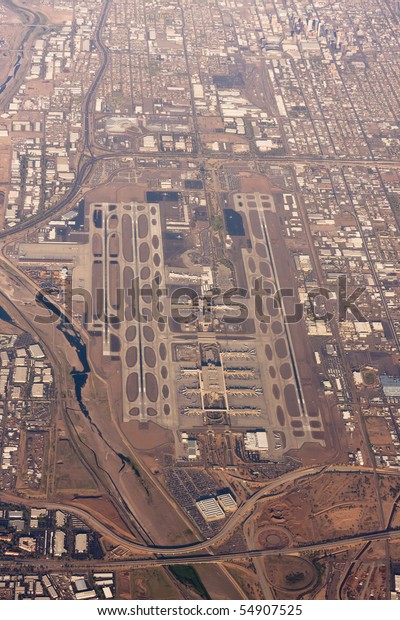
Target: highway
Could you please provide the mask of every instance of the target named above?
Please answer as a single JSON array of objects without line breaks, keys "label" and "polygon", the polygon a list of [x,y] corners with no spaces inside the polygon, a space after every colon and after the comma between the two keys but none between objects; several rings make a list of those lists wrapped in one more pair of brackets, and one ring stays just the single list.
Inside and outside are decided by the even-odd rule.
[{"label": "highway", "polygon": [[24,28],[26,31],[21,41],[17,42],[18,47],[12,51],[20,56],[21,63],[18,75],[14,75],[12,80],[9,81],[6,87],[1,94],[0,107],[1,111],[6,111],[7,106],[15,95],[23,81],[26,71],[30,61],[27,60],[28,54],[35,40],[35,36],[46,29],[46,19],[44,15],[40,13],[37,9],[31,9],[26,6],[19,5],[11,0],[2,0],[2,3],[10,10],[20,17]]},{"label": "highway", "polygon": [[161,566],[195,564],[210,564],[231,562],[245,558],[268,557],[295,555],[308,552],[327,552],[331,551],[340,552],[340,547],[346,547],[373,541],[387,541],[400,539],[400,530],[389,531],[385,530],[365,533],[354,536],[327,540],[301,546],[294,546],[278,549],[265,549],[244,551],[211,555],[197,555],[193,556],[185,555],[156,558],[109,560],[94,560],[88,561],[66,560],[51,560],[44,558],[18,558],[14,556],[2,556],[2,566],[8,565],[15,567],[20,565],[38,568],[50,571],[94,570],[108,570],[138,568],[149,568]]},{"label": "highway", "polygon": [[[61,212],[70,210],[78,200],[83,197],[83,187],[88,180],[96,163],[103,160],[123,158],[133,155],[127,151],[117,152],[108,152],[98,155],[94,155],[94,150],[102,152],[103,148],[95,144],[93,105],[93,98],[108,65],[109,57],[109,52],[102,38],[102,32],[108,16],[111,0],[103,0],[102,6],[95,34],[96,43],[100,58],[100,65],[96,75],[87,92],[84,103],[84,133],[82,150],[77,167],[75,179],[66,195],[58,202],[52,206],[21,222],[11,229],[0,232],[0,239],[9,240],[30,229],[35,229]],[[373,159],[369,158],[357,159],[351,158],[316,156],[265,155],[259,158],[249,155],[248,160],[261,164],[268,163],[288,165],[351,166],[400,168],[400,162],[387,159]],[[213,154],[203,157],[212,162],[218,162],[231,164],[236,161],[247,161],[243,156],[237,157],[227,153]],[[9,5],[16,10],[22,10],[32,15],[35,24],[40,22],[41,14],[13,4],[11,0],[7,0]],[[174,158],[202,161],[204,158],[188,153],[174,153]],[[157,159],[171,159],[171,153],[157,153]],[[142,152],[141,156],[146,158],[146,153]],[[154,157],[154,153],[148,153],[148,156]]]},{"label": "highway", "polygon": [[[273,496],[277,489],[302,479],[335,473],[374,473],[373,469],[368,467],[362,468],[356,468],[348,466],[314,467],[293,471],[269,482],[261,489],[252,495],[246,502],[239,506],[238,510],[228,519],[222,528],[215,536],[202,541],[176,546],[145,545],[122,533],[118,533],[112,523],[103,521],[88,510],[67,504],[52,501],[21,498],[7,493],[0,492],[0,501],[28,506],[43,507],[52,510],[64,510],[82,519],[94,530],[100,534],[123,546],[128,550],[134,553],[142,553],[166,555],[170,558],[174,556],[182,556],[183,553],[194,554],[219,544],[231,534],[242,522],[247,514],[252,511],[259,500],[266,496]],[[377,536],[385,540],[398,531],[381,530],[381,531],[340,540],[347,540],[347,544],[361,540],[363,536]],[[321,549],[329,545],[333,546],[338,544],[337,540],[324,543],[318,543]],[[287,548],[286,553],[293,553],[299,548]],[[272,553],[284,552],[281,550],[265,550]],[[387,471],[383,470],[381,474],[388,475]],[[301,550],[307,550],[305,546]],[[315,545],[309,547],[314,549]]]},{"label": "highway", "polygon": [[[80,194],[85,182],[92,172],[95,162],[102,158],[94,157],[92,152],[91,135],[91,110],[93,97],[102,78],[107,67],[108,61],[108,51],[102,39],[102,31],[107,18],[108,12],[111,4],[111,0],[103,0],[102,7],[95,35],[97,47],[101,55],[100,66],[94,79],[87,92],[84,105],[84,132],[83,149],[79,161],[75,178],[73,183],[68,193],[62,200],[51,207],[20,223],[11,230],[4,231],[0,233],[0,239],[7,239],[16,234],[36,227],[44,222],[49,220],[56,214],[64,210],[69,210],[72,204],[81,197]],[[90,155],[86,157],[86,150]]]},{"label": "highway", "polygon": [[64,510],[76,515],[82,519],[97,532],[112,539],[114,543],[121,544],[129,550],[134,552],[167,554],[172,555],[180,555],[184,550],[190,553],[194,553],[208,548],[222,541],[242,522],[244,515],[251,511],[259,500],[279,486],[290,483],[298,479],[318,475],[325,469],[320,467],[303,470],[296,470],[270,482],[239,507],[237,511],[229,518],[221,530],[213,537],[199,542],[173,547],[166,547],[154,545],[145,545],[137,542],[125,535],[119,534],[112,529],[109,523],[105,523],[88,511],[78,507],[45,500],[28,500],[24,498],[19,498],[10,494],[0,492],[0,501],[38,507],[45,507],[51,510]]},{"label": "highway", "polygon": [[[318,466],[293,471],[269,482],[246,501],[237,510],[225,523],[219,532],[211,538],[197,542],[171,547],[139,542],[133,537],[119,529],[115,524],[81,507],[55,501],[29,499],[0,492],[0,500],[4,502],[66,511],[82,519],[95,531],[131,552],[153,556],[140,559],[83,562],[37,559],[2,558],[3,563],[43,566],[51,570],[67,570],[77,567],[81,570],[96,568],[103,570],[109,565],[116,568],[127,568],[137,566],[159,566],[173,564],[215,563],[236,560],[245,557],[266,557],[280,555],[288,555],[309,551],[323,551],[349,545],[376,540],[396,540],[400,538],[400,530],[383,529],[355,536],[312,543],[302,547],[288,547],[284,549],[265,549],[216,555],[198,554],[223,542],[241,525],[260,499],[281,492],[285,486],[307,478],[322,476],[337,470],[343,473],[358,472],[376,474],[376,469],[368,468]],[[75,179],[67,195],[54,205],[8,230],[0,233],[0,238],[6,242],[27,231],[39,227],[59,213],[70,209],[84,194],[83,188],[90,177],[97,162],[127,157],[130,152],[110,152],[97,155],[94,130],[93,98],[108,66],[109,53],[102,37],[103,28],[106,22],[111,0],[103,0],[95,36],[100,65],[96,75],[87,92],[84,102],[84,130],[82,150],[77,167]],[[252,162],[288,165],[351,166],[400,168],[400,163],[389,160],[354,159],[317,157],[269,156],[261,158],[250,158]],[[235,160],[230,154],[219,154],[208,157],[210,163],[234,164]],[[174,154],[174,158],[203,159],[189,154]],[[171,159],[171,153],[159,153],[157,159]],[[392,470],[390,475],[397,475]],[[140,155],[145,158],[146,153]]]},{"label": "highway", "polygon": [[109,54],[107,48],[102,39],[102,33],[108,14],[111,4],[111,0],[103,0],[103,4],[96,31],[95,36],[97,48],[101,53],[101,59],[99,68],[95,78],[89,88],[86,97],[84,109],[84,120],[85,124],[83,153],[88,150],[93,160],[94,157],[92,151],[92,144],[94,144],[94,136],[90,136],[94,131],[93,115],[91,114],[92,110],[93,97],[108,65]]},{"label": "highway", "polygon": [[[83,187],[90,177],[96,163],[105,160],[124,158],[131,156],[129,152],[116,152],[99,155],[93,155],[93,146],[89,145],[90,156],[82,152],[74,181],[65,197],[49,208],[29,218],[10,229],[0,232],[0,239],[9,240],[28,230],[37,228],[64,211],[70,210],[83,195]],[[251,159],[252,162],[263,163],[268,163],[297,166],[313,166],[348,166],[375,167],[395,169],[400,168],[400,162],[395,162],[391,160],[378,160],[327,158],[322,157],[318,158],[287,156],[277,156],[271,157],[267,156],[261,159]],[[211,161],[232,164],[235,158],[227,154],[218,153],[207,158]],[[85,100],[85,143],[91,132],[86,120],[91,103],[91,96]],[[193,155],[184,153],[174,153],[174,158],[193,160]],[[157,159],[171,159],[171,153],[157,153]],[[94,82],[93,94],[98,84],[97,77]],[[101,76],[107,65],[106,59]],[[141,157],[145,157],[147,153],[141,153]],[[154,157],[154,152],[147,155]]]}]

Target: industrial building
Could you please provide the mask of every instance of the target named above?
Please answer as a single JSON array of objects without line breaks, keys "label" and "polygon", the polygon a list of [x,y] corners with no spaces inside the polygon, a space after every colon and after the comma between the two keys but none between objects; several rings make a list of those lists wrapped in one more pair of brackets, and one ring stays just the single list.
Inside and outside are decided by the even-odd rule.
[{"label": "industrial building", "polygon": [[34,383],[32,386],[31,390],[31,394],[32,398],[43,398],[44,396],[44,384],[42,383]]},{"label": "industrial building", "polygon": [[400,398],[400,377],[394,377],[386,375],[381,375],[380,380],[385,396],[391,398]]},{"label": "industrial building", "polygon": [[108,600],[113,598],[113,594],[111,588],[108,586],[102,588],[103,594],[105,599]]},{"label": "industrial building", "polygon": [[56,557],[60,557],[64,554],[66,553],[65,544],[65,533],[61,530],[56,530],[55,534],[54,535],[54,556]]},{"label": "industrial building", "polygon": [[45,359],[45,355],[40,345],[36,343],[30,346],[29,347],[29,352],[32,358],[39,360]]},{"label": "industrial building", "polygon": [[223,508],[224,512],[234,512],[238,509],[237,503],[233,497],[230,493],[223,493],[219,495],[218,494],[217,499],[221,507]]},{"label": "industrial building", "polygon": [[75,598],[76,600],[80,600],[97,599],[97,596],[95,590],[91,589],[93,590],[89,590],[75,593]]},{"label": "industrial building", "polygon": [[194,460],[197,458],[198,454],[198,450],[197,441],[194,439],[189,439],[187,445],[188,456],[189,460]]},{"label": "industrial building", "polygon": [[246,451],[253,452],[259,452],[268,450],[268,443],[267,432],[264,430],[260,431],[249,431],[244,434],[244,446]]},{"label": "industrial building", "polygon": [[225,518],[225,514],[218,503],[215,498],[207,498],[196,502],[196,506],[206,521],[210,522],[218,520]]},{"label": "industrial building", "polygon": [[84,553],[87,551],[88,547],[88,538],[87,534],[83,533],[78,533],[80,534],[76,534],[75,541],[75,551],[78,553]]},{"label": "industrial building", "polygon": [[25,384],[27,380],[28,372],[28,371],[27,367],[23,366],[17,366],[14,373],[14,384]]}]

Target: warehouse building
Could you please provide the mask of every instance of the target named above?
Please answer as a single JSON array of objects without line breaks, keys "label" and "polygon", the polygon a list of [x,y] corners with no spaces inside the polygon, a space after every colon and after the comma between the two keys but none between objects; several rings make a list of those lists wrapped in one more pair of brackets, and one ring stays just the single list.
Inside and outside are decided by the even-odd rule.
[{"label": "warehouse building", "polygon": [[56,557],[60,557],[64,554],[66,553],[65,544],[65,533],[61,530],[56,530],[54,537],[54,556]]},{"label": "warehouse building", "polygon": [[253,452],[257,452],[264,451],[268,450],[268,442],[267,433],[265,430],[259,431],[249,431],[245,433],[244,438],[244,446],[246,451]]},{"label": "warehouse building", "polygon": [[87,551],[88,547],[88,538],[87,534],[81,533],[77,534],[76,533],[75,542],[75,552],[80,553],[84,553]]},{"label": "warehouse building", "polygon": [[215,498],[208,498],[206,499],[199,500],[195,503],[198,509],[206,521],[210,522],[218,520],[225,518],[225,514],[218,503]]},{"label": "warehouse building", "polygon": [[219,495],[218,494],[217,499],[224,512],[235,512],[237,509],[237,503],[233,497],[230,493],[223,493]]},{"label": "warehouse building", "polygon": [[381,375],[380,380],[385,396],[391,398],[400,398],[400,377],[394,377],[386,375]]},{"label": "warehouse building", "polygon": [[34,344],[30,346],[29,347],[29,352],[32,358],[39,360],[45,358],[45,355],[42,349],[39,344]]}]

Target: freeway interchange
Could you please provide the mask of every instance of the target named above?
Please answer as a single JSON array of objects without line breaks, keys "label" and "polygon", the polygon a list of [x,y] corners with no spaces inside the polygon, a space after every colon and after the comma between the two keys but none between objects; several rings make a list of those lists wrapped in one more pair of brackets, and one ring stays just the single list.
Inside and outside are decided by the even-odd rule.
[{"label": "freeway interchange", "polygon": [[[344,547],[365,542],[381,540],[387,541],[400,539],[400,529],[386,529],[363,533],[353,536],[345,536],[303,545],[274,549],[260,549],[237,553],[218,553],[214,551],[211,555],[203,555],[198,552],[209,550],[228,538],[232,533],[247,517],[261,499],[274,496],[278,488],[281,493],[281,488],[309,478],[327,475],[331,473],[352,473],[356,472],[372,474],[376,471],[367,467],[357,469],[344,466],[324,466],[292,471],[268,483],[241,505],[216,535],[206,540],[179,546],[166,546],[139,543],[116,530],[114,523],[100,518],[87,510],[75,506],[44,500],[23,499],[17,496],[6,493],[0,493],[0,501],[27,506],[42,507],[52,510],[64,510],[82,519],[96,531],[132,553],[149,554],[155,557],[136,559],[106,561],[105,564],[116,568],[132,566],[156,566],[173,564],[221,562],[246,557],[264,557],[280,555],[289,555],[313,551],[322,551]],[[104,565],[97,562],[65,562],[56,560],[48,561],[39,558],[35,563],[55,568],[77,566],[81,568],[98,568]],[[381,470],[381,475],[388,475],[387,470]],[[12,558],[13,563],[19,562]]]},{"label": "freeway interchange", "polygon": [[[131,553],[146,556],[138,559],[129,559],[100,562],[92,561],[79,562],[41,559],[19,560],[15,558],[6,561],[16,566],[20,563],[36,565],[51,570],[89,569],[110,567],[117,568],[160,566],[172,564],[185,564],[230,562],[245,557],[265,557],[297,554],[305,552],[334,550],[351,545],[379,540],[390,541],[400,538],[399,530],[383,529],[315,543],[276,549],[257,549],[239,553],[216,553],[214,548],[231,536],[234,531],[244,523],[259,501],[276,493],[278,488],[293,484],[302,479],[317,476],[323,476],[333,471],[354,472],[359,470],[353,467],[332,468],[319,466],[293,471],[268,483],[239,506],[238,510],[230,517],[220,531],[208,539],[188,544],[169,546],[142,543],[118,530],[115,524],[75,505],[54,501],[28,499],[12,494],[0,493],[0,499],[8,503],[66,511],[82,519],[95,531]],[[101,161],[126,157],[130,154],[126,152],[100,153],[95,143],[93,113],[93,98],[108,65],[109,53],[102,39],[102,31],[106,22],[111,0],[103,1],[96,34],[96,42],[100,57],[100,66],[84,100],[84,128],[82,149],[73,183],[65,197],[51,207],[20,223],[11,230],[0,233],[0,238],[5,244],[25,232],[36,229],[59,213],[69,210],[84,194],[84,187],[88,182],[96,164]],[[365,159],[311,157],[267,156],[258,161],[264,163],[269,161],[288,165],[321,163],[325,164],[370,166],[377,163],[390,167],[397,164],[387,160],[376,162]],[[232,159],[231,155],[219,153],[213,157],[213,161],[223,163]],[[360,468],[360,472],[376,474],[376,468]],[[157,154],[158,159],[170,159],[170,154]],[[175,154],[174,157],[183,158],[188,154]],[[199,164],[203,164],[201,156],[196,156]],[[3,267],[6,271],[8,267],[4,261]]]}]

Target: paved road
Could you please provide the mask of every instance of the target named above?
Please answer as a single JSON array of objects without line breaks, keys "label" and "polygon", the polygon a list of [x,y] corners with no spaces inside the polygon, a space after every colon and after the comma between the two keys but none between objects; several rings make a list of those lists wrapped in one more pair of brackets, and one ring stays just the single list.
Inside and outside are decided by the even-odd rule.
[{"label": "paved road", "polygon": [[2,557],[2,564],[14,567],[22,565],[52,571],[93,570],[99,570],[104,571],[110,569],[148,568],[160,566],[173,565],[224,563],[248,557],[252,558],[297,555],[307,552],[337,550],[338,548],[378,540],[400,540],[400,530],[389,531],[385,530],[365,533],[355,536],[329,540],[306,545],[299,547],[289,547],[281,549],[271,549],[253,550],[213,555],[197,555],[193,556],[185,555],[155,558],[79,561],[51,560],[43,558],[28,558]]},{"label": "paved road", "polygon": [[262,497],[273,492],[275,488],[305,477],[315,476],[321,473],[325,468],[319,467],[293,471],[270,482],[239,507],[216,535],[203,541],[173,547],[144,545],[135,541],[126,535],[117,533],[110,523],[105,523],[88,511],[78,507],[50,501],[42,500],[38,501],[30,499],[19,498],[10,494],[0,492],[0,501],[39,507],[45,507],[51,510],[64,510],[81,518],[98,533],[111,538],[114,542],[122,545],[133,552],[156,553],[174,555],[181,555],[184,550],[190,553],[194,553],[208,548],[222,541],[242,522],[243,518],[255,505]]},{"label": "paved road", "polygon": [[[118,532],[112,523],[102,520],[88,511],[78,507],[51,501],[20,498],[7,493],[0,493],[0,501],[38,507],[45,507],[51,510],[63,510],[76,515],[82,519],[92,528],[100,534],[112,539],[114,543],[121,544],[130,551],[153,554],[161,554],[171,556],[182,556],[182,552],[194,554],[216,545],[228,537],[242,522],[244,518],[255,506],[260,499],[267,495],[271,496],[280,487],[305,478],[315,477],[329,473],[337,472],[344,473],[373,473],[373,468],[358,468],[342,466],[335,466],[331,468],[325,467],[315,467],[293,471],[269,482],[261,489],[255,493],[244,503],[238,509],[227,521],[220,531],[215,536],[202,541],[173,547],[153,545],[145,545],[136,541],[127,535]],[[383,530],[379,533],[382,538],[388,538],[390,532]],[[329,543],[320,544],[320,548],[325,548]],[[293,548],[288,552],[293,553],[297,548]],[[360,536],[353,538],[359,540]]]},{"label": "paved road", "polygon": [[[92,114],[91,112],[93,97],[102,78],[107,67],[109,55],[108,51],[102,39],[102,31],[106,21],[110,5],[112,0],[103,0],[103,3],[95,35],[96,41],[100,54],[100,66],[94,79],[88,90],[84,105],[84,138],[83,151],[78,163],[76,177],[68,193],[61,201],[44,211],[39,213],[25,221],[20,223],[11,230],[7,230],[0,233],[0,239],[10,238],[16,234],[36,227],[41,223],[50,219],[56,214],[65,209],[68,210],[75,201],[79,198],[83,185],[90,175],[93,169],[94,164],[99,158],[94,157],[92,153],[91,134],[92,133],[91,126]],[[84,155],[87,150],[91,154],[88,156]]]},{"label": "paved road", "polygon": [[[87,92],[84,104],[84,134],[83,149],[77,166],[76,177],[66,196],[53,206],[18,224],[13,228],[0,233],[0,239],[10,239],[27,230],[36,228],[64,210],[69,210],[82,195],[82,188],[93,170],[95,163],[104,159],[112,159],[130,156],[130,152],[106,152],[100,155],[94,155],[95,142],[92,107],[94,95],[107,67],[109,58],[109,52],[102,38],[102,34],[112,0],[103,0],[102,6],[95,34],[96,41],[100,56],[100,66],[95,78]],[[262,158],[255,158],[250,155],[248,159],[260,163],[265,163],[301,165],[336,165],[375,166],[395,168],[400,168],[400,162],[385,159],[379,160],[364,159],[336,158],[320,156],[266,156]],[[207,158],[211,161],[219,161],[229,163],[247,161],[243,156],[234,157],[230,154],[210,154]],[[40,13],[13,4],[12,0],[7,0],[12,9],[24,11],[32,16],[35,24],[40,22]],[[181,153],[175,153],[174,157],[191,159],[202,159],[191,154]],[[171,158],[171,153],[156,153],[158,159]],[[148,153],[149,156],[154,157],[154,153]],[[97,151],[104,150],[96,146]],[[145,152],[140,156],[146,156]]]},{"label": "paved road", "polygon": [[[222,561],[233,556],[186,556],[182,557],[183,549],[188,553],[197,553],[221,542],[238,526],[261,498],[271,493],[279,486],[293,482],[298,479],[323,474],[326,468],[316,467],[289,473],[268,483],[265,487],[256,493],[234,513],[218,534],[207,540],[182,546],[172,547],[143,545],[116,531],[112,524],[103,521],[83,509],[55,502],[27,500],[6,494],[0,493],[0,500],[37,506],[43,505],[50,509],[61,509],[75,514],[83,519],[95,530],[134,552],[166,554],[172,557],[157,560],[149,559],[145,562],[170,563],[175,555],[175,563],[192,562]],[[96,33],[96,41],[101,57],[99,70],[87,93],[84,108],[85,121],[84,148],[90,155],[82,154],[75,180],[67,196],[48,210],[16,226],[13,230],[0,233],[0,239],[5,239],[37,226],[72,204],[79,196],[83,185],[90,175],[97,161],[127,156],[127,153],[109,153],[98,156],[93,155],[92,116],[92,100],[98,85],[106,69],[108,61],[108,51],[102,40],[102,31],[107,17],[110,0],[104,0]],[[307,157],[264,157],[256,161],[289,164],[339,165],[376,166],[400,167],[400,163],[387,160],[377,161],[341,158]],[[398,532],[381,531],[366,535],[365,540],[387,539],[400,536]],[[249,555],[272,555],[297,552],[296,548],[289,548],[285,550],[268,550],[249,552]],[[324,549],[338,545],[338,540],[310,546],[302,549]],[[212,161],[231,162],[231,156],[220,156],[208,158]],[[363,540],[363,536],[346,539],[346,545]],[[348,468],[341,471],[356,471]],[[156,156],[162,158],[162,153]],[[192,160],[194,156],[187,156]]]},{"label": "paved road", "polygon": [[[82,188],[90,176],[96,163],[103,160],[115,159],[133,156],[128,152],[115,152],[95,156],[91,155],[86,157],[82,154],[80,163],[78,167],[75,179],[68,193],[61,201],[10,229],[0,233],[0,239],[10,239],[32,228],[33,230],[63,211],[67,211],[74,206],[77,201],[83,197]],[[275,156],[260,159],[252,158],[251,162],[293,165],[324,165],[331,166],[336,165],[341,166],[345,165],[367,167],[385,167],[393,169],[400,169],[400,161],[386,160],[374,161],[362,159],[320,158],[285,156]],[[207,160],[226,162],[231,165],[235,160],[230,154],[220,154],[207,156]],[[189,154],[174,153],[175,158],[195,160],[199,158]],[[148,156],[171,159],[171,153],[148,153]],[[86,125],[85,134],[85,142],[90,133],[90,129]],[[85,118],[90,108],[90,101],[87,100]],[[145,157],[146,153],[141,153],[141,157]],[[103,65],[105,70],[107,62]],[[92,148],[90,145],[90,153]]]}]

